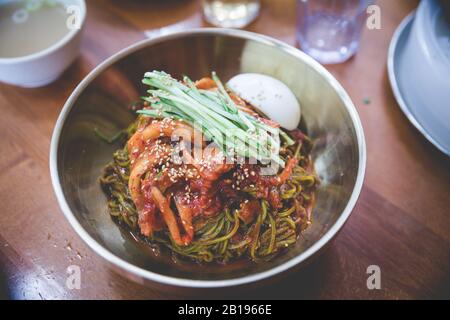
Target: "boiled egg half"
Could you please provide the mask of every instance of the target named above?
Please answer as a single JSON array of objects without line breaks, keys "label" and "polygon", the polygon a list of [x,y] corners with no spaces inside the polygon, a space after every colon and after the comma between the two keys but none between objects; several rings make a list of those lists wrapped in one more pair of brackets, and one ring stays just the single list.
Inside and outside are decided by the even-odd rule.
[{"label": "boiled egg half", "polygon": [[270,119],[280,124],[281,127],[288,130],[293,130],[297,128],[299,124],[301,116],[301,108],[298,100],[291,90],[282,81],[266,75],[254,73],[243,73],[235,76],[229,80],[227,84],[228,88],[244,100],[253,106]]}]

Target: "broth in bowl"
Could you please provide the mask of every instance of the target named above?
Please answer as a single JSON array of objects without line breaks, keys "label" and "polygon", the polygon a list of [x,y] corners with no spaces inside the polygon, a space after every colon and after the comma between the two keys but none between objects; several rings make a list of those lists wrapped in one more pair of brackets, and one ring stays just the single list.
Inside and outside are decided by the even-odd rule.
[{"label": "broth in bowl", "polygon": [[12,1],[2,5],[0,3],[0,44],[0,58],[13,58],[27,56],[41,51],[51,46],[59,41],[70,32],[66,22],[69,16],[63,4],[57,1]]}]

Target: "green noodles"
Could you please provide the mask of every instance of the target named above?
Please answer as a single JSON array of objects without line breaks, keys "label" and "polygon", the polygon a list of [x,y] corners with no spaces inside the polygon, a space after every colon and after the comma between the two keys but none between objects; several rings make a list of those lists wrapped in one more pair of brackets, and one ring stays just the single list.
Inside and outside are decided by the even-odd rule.
[{"label": "green noodles", "polygon": [[[185,246],[180,246],[175,243],[167,230],[155,231],[147,240],[154,244],[158,244],[171,250],[173,254],[194,261],[202,263],[217,262],[224,263],[241,258],[249,258],[255,262],[269,260],[290,246],[295,244],[301,231],[307,228],[311,221],[310,213],[314,202],[314,196],[317,179],[313,172],[309,155],[311,144],[308,138],[298,141],[284,132],[280,152],[280,158],[284,161],[295,156],[299,161],[288,180],[279,187],[279,192],[281,207],[275,210],[270,205],[267,199],[257,197],[257,188],[249,187],[242,190],[246,197],[258,200],[262,211],[249,223],[245,223],[241,216],[239,207],[225,206],[222,212],[201,221],[194,221],[195,233],[194,240]],[[113,161],[106,166],[100,180],[101,184],[108,198],[108,205],[111,216],[118,222],[139,235],[138,213],[131,197],[128,187],[128,182],[130,174],[130,160],[126,146],[113,153]],[[117,137],[129,138],[135,132],[142,115],[130,127]]]}]

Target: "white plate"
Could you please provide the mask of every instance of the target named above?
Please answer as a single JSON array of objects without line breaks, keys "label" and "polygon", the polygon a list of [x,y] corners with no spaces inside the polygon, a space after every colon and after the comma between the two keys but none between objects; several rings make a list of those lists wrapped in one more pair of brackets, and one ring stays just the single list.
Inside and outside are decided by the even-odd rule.
[{"label": "white plate", "polygon": [[[423,63],[423,61],[417,61],[413,63],[405,61],[405,50],[408,38],[412,29],[415,13],[413,12],[404,19],[395,32],[392,38],[389,50],[388,59],[388,72],[389,78],[394,95],[401,109],[410,121],[430,142],[447,155],[450,156],[450,120],[446,125],[442,126],[442,121],[438,122],[430,117],[430,110],[434,107],[431,105],[422,105],[419,100],[425,101],[426,99],[417,99],[417,94],[427,94],[420,91],[419,86],[415,86],[413,82],[415,63]],[[434,94],[433,91],[428,94]],[[447,107],[450,108],[450,102]]]}]

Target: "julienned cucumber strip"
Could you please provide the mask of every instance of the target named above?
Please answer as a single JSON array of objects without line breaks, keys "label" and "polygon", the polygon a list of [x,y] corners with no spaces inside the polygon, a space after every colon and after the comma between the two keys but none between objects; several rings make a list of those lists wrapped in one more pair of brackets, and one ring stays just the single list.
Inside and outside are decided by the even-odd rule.
[{"label": "julienned cucumber strip", "polygon": [[[149,103],[151,108],[137,111],[140,114],[157,118],[163,118],[167,117],[184,120],[194,126],[218,145],[227,156],[234,155],[245,157],[251,157],[261,161],[271,160],[284,167],[284,161],[279,157],[280,141],[280,136],[291,145],[292,139],[280,129],[272,127],[253,116],[240,110],[231,98],[217,75],[213,71],[212,76],[219,90],[211,91],[197,89],[194,84],[188,77],[184,77],[185,84],[178,81],[165,72],[154,71],[146,73],[142,82],[151,87],[148,91],[149,96],[143,99]],[[211,135],[211,131],[219,133]]]}]

